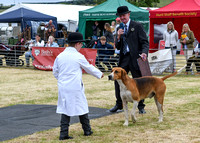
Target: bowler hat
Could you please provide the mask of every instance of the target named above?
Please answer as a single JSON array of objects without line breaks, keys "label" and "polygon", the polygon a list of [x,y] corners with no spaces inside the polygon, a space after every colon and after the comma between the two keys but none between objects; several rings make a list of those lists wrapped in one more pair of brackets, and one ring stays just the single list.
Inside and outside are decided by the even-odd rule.
[{"label": "bowler hat", "polygon": [[70,33],[68,37],[68,41],[66,42],[71,43],[84,42],[86,41],[84,40],[83,39],[83,35],[81,33],[77,32],[72,32],[74,33]]},{"label": "bowler hat", "polygon": [[127,6],[121,6],[117,8],[117,12],[116,15],[118,16],[124,14],[132,12],[131,11],[130,12]]}]

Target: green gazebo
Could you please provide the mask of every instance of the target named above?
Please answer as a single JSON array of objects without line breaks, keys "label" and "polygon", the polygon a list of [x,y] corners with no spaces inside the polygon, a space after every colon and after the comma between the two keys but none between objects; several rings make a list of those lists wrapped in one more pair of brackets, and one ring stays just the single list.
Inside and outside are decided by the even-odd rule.
[{"label": "green gazebo", "polygon": [[79,32],[81,32],[83,34],[84,38],[87,37],[92,36],[92,28],[91,28],[95,20],[96,21],[103,21],[110,22],[115,20],[117,16],[116,15],[117,8],[120,6],[127,6],[131,12],[131,14],[130,18],[133,20],[138,21],[142,23],[146,31],[147,32],[148,32],[149,26],[149,11],[142,9],[131,4],[124,0],[107,0],[107,1],[90,9],[89,9],[82,11],[79,12]]}]

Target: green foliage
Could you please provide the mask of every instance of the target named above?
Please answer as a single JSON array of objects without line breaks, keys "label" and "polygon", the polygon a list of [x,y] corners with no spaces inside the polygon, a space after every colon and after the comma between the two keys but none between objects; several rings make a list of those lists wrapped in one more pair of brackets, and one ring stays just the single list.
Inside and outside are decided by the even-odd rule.
[{"label": "green foliage", "polygon": [[97,0],[97,5],[101,4],[102,3],[106,2],[106,0]]},{"label": "green foliage", "polygon": [[156,4],[160,2],[160,0],[127,0],[128,2],[139,7],[151,7],[155,5],[153,4]]}]

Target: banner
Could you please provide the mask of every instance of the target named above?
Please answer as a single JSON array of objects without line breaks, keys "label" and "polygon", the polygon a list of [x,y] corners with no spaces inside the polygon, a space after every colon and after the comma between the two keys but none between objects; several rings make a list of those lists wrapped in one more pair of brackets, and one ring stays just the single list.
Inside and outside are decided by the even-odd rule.
[{"label": "banner", "polygon": [[164,71],[169,72],[173,72],[173,67],[172,54],[171,49],[164,49],[153,53],[149,53],[148,57],[151,73],[154,75],[161,75]]},{"label": "banner", "polygon": [[[65,48],[55,47],[32,47],[32,54],[34,58],[33,65],[36,68],[41,70],[45,70],[49,71],[53,69],[53,67],[54,61],[59,54],[64,51]],[[87,59],[89,63],[95,66],[95,63],[97,51],[96,49],[82,48],[81,49],[79,52],[84,55],[86,59]]]}]

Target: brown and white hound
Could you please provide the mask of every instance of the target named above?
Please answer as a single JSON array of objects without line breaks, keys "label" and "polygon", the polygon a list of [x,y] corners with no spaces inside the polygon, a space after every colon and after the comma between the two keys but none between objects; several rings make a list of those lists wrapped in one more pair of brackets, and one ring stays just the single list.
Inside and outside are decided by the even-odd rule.
[{"label": "brown and white hound", "polygon": [[120,94],[123,104],[124,111],[125,115],[125,121],[123,125],[128,126],[128,102],[132,102],[133,104],[133,108],[131,113],[132,123],[136,122],[136,118],[135,114],[137,106],[139,101],[148,97],[150,98],[154,97],[155,103],[156,103],[159,115],[159,122],[163,122],[163,103],[166,90],[166,86],[164,82],[164,80],[175,75],[183,70],[186,67],[181,68],[178,72],[175,72],[162,78],[159,78],[151,76],[146,76],[138,78],[133,79],[129,77],[124,69],[119,67],[116,67],[112,69],[112,73],[108,76],[109,80],[116,80],[118,83],[120,87]]}]

